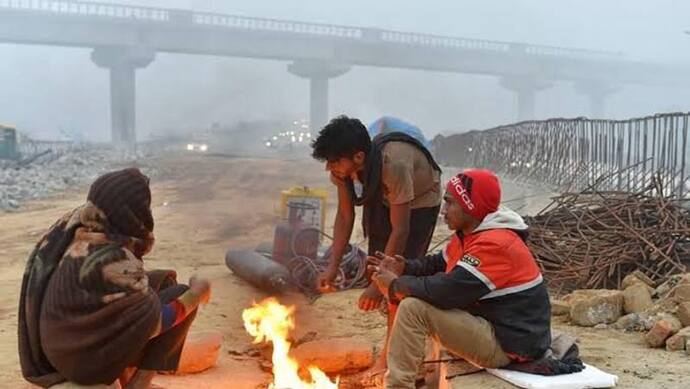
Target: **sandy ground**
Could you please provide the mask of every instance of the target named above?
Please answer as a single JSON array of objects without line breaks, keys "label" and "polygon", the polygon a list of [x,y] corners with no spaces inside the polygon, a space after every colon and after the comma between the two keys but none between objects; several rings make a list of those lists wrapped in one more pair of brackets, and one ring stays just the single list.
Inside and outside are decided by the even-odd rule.
[{"label": "sandy ground", "polygon": [[[193,387],[214,388],[256,388],[266,384],[271,377],[261,370],[257,359],[244,354],[251,346],[251,339],[244,330],[240,316],[243,309],[265,296],[233,275],[223,263],[224,254],[228,248],[254,247],[259,243],[271,240],[275,224],[278,220],[279,191],[295,184],[328,188],[334,194],[321,165],[309,160],[248,159],[213,156],[158,157],[145,163],[164,168],[165,174],[153,180],[153,206],[156,224],[156,247],[146,261],[148,268],[175,268],[184,283],[193,273],[209,277],[213,283],[213,300],[202,309],[193,326],[193,331],[216,329],[226,336],[218,366],[201,374],[182,377],[160,376],[155,383],[170,389]],[[37,239],[60,215],[82,203],[86,193],[86,187],[53,198],[32,202],[17,213],[0,214],[0,388],[28,387],[21,378],[17,352],[17,301],[25,260]],[[553,327],[576,334],[581,339],[581,348],[585,361],[619,376],[621,388],[688,388],[687,378],[690,374],[690,360],[683,354],[645,348],[641,335],[571,327],[556,320]],[[355,306],[360,292],[356,290],[323,296],[311,304],[297,295],[283,300],[297,305],[297,329],[294,337],[298,339],[310,333],[317,338],[355,338],[378,344],[385,331],[384,318],[378,313],[361,314]],[[453,379],[453,388],[510,388],[514,387],[483,372]],[[533,188],[505,182],[504,200],[541,193]],[[535,212],[548,196],[540,195],[510,204],[524,212]],[[449,232],[442,226],[437,232],[439,240]],[[331,202],[330,219],[334,216]]]}]

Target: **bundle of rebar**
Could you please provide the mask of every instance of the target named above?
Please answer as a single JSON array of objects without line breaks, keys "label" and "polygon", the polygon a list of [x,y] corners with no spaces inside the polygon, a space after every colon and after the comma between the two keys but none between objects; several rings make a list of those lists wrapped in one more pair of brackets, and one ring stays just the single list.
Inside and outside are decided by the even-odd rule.
[{"label": "bundle of rebar", "polygon": [[553,198],[552,203],[535,216],[526,218],[530,228],[528,245],[535,255],[552,291],[558,294],[584,288],[620,288],[624,276],[638,269],[658,283],[675,274],[685,272],[690,259],[690,213],[683,205],[683,200],[668,194],[662,186],[664,181],[658,177],[654,177],[646,188],[636,192],[612,191],[600,191],[594,186],[578,193],[565,193]]}]

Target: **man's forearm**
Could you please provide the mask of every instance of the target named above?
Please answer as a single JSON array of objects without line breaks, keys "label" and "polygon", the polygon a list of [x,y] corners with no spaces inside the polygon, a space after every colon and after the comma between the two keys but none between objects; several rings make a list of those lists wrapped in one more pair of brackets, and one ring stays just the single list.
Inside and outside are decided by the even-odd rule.
[{"label": "man's forearm", "polygon": [[391,256],[398,255],[402,255],[405,249],[406,244],[409,234],[409,226],[399,226],[393,228],[387,242],[385,249],[385,254]]},{"label": "man's forearm", "polygon": [[337,212],[334,227],[334,239],[332,247],[332,251],[330,261],[330,266],[339,266],[346,247],[349,242],[354,224],[354,215],[342,215],[340,211]]},{"label": "man's forearm", "polygon": [[338,206],[334,226],[334,239],[332,247],[332,251],[330,261],[331,268],[339,266],[346,247],[350,239],[354,224],[355,216],[354,205],[349,192],[345,185],[337,185],[338,201]]}]

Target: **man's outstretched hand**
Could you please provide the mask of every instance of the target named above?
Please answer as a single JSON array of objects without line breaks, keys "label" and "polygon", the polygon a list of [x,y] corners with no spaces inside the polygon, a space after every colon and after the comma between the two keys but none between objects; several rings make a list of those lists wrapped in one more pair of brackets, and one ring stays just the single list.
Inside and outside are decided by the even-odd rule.
[{"label": "man's outstretched hand", "polygon": [[379,291],[376,285],[372,282],[364,291],[361,295],[358,301],[358,306],[361,310],[366,311],[370,311],[378,309],[383,301],[384,297]]},{"label": "man's outstretched hand", "polygon": [[339,266],[329,265],[325,272],[320,274],[317,279],[317,288],[320,293],[327,293],[336,291],[337,289],[334,284],[335,281],[340,271]]},{"label": "man's outstretched hand", "polygon": [[389,296],[389,289],[391,284],[394,280],[398,278],[397,274],[390,270],[381,266],[369,266],[370,271],[373,271],[372,277],[372,281],[377,287],[379,292],[384,296]]},{"label": "man's outstretched hand", "polygon": [[367,262],[370,270],[372,266],[386,269],[390,271],[399,276],[403,274],[405,267],[405,259],[402,255],[389,256],[379,251],[377,251],[374,256],[367,256]]}]

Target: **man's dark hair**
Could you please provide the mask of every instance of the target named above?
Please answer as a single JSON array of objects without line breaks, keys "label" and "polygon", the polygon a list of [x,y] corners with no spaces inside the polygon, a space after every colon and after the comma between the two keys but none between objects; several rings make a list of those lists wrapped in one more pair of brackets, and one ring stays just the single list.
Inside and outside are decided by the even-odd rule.
[{"label": "man's dark hair", "polygon": [[320,161],[330,161],[345,157],[350,158],[357,152],[362,151],[368,155],[371,145],[371,139],[366,128],[358,119],[352,118],[342,115],[331,120],[319,133],[317,137],[311,144],[313,150],[312,157]]}]

